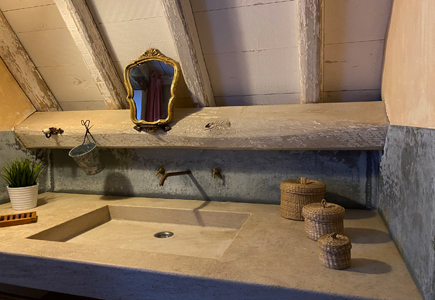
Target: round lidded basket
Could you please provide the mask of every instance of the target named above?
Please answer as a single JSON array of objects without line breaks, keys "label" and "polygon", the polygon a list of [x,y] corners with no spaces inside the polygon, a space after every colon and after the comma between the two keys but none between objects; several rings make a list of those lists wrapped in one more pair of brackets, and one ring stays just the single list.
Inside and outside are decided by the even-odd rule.
[{"label": "round lidded basket", "polygon": [[285,218],[296,220],[303,220],[302,211],[303,206],[311,203],[320,202],[324,197],[326,190],[326,185],[319,181],[313,180],[309,180],[305,177],[301,177],[300,179],[291,179],[282,181],[280,185],[281,191],[281,196],[280,215]]},{"label": "round lidded basket", "polygon": [[345,210],[342,206],[335,204],[331,203],[327,203],[324,198],[320,203],[314,203],[304,206],[302,210],[302,214],[305,219],[305,232],[308,238],[315,240],[324,235],[329,234],[335,232],[339,234],[343,234],[344,226],[343,221],[345,214]]},{"label": "round lidded basket", "polygon": [[350,267],[351,261],[351,250],[352,246],[348,237],[335,233],[324,235],[318,239],[317,243],[320,249],[320,253],[319,258],[321,262],[325,267],[333,269],[345,269]]}]

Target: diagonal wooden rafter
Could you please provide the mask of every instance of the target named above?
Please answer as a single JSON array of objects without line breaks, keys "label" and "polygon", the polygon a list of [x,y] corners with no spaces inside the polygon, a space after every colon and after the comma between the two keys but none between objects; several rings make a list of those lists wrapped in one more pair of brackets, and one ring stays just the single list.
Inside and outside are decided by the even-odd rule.
[{"label": "diagonal wooden rafter", "polygon": [[300,88],[301,98],[300,103],[315,103],[322,102],[322,95],[323,89],[322,85],[323,77],[323,22],[323,0],[298,0],[298,13],[299,35],[299,56],[301,77]]},{"label": "diagonal wooden rafter", "polygon": [[54,111],[61,111],[62,109],[40,74],[24,48],[1,11],[0,14],[0,55],[5,64],[37,111],[43,112]]},{"label": "diagonal wooden rafter", "polygon": [[180,62],[184,77],[193,101],[199,107],[212,106],[216,106],[212,89],[205,63],[190,2],[189,0],[160,0],[163,5],[169,26],[171,30],[180,60]]},{"label": "diagonal wooden rafter", "polygon": [[87,66],[106,104],[109,109],[125,109],[129,107],[126,98],[127,94],[124,85],[119,77],[95,22],[85,0],[55,0],[55,2]]}]

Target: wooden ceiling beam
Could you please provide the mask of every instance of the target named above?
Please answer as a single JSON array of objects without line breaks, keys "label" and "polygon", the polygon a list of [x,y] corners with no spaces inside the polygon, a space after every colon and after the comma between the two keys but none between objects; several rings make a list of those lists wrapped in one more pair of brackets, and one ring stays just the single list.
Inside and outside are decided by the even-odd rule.
[{"label": "wooden ceiling beam", "polygon": [[192,10],[191,5],[189,0],[161,0],[170,29],[179,55],[180,63],[186,83],[193,101],[197,107],[216,106],[212,88],[206,66]]},{"label": "wooden ceiling beam", "polygon": [[323,0],[297,0],[298,10],[299,40],[299,57],[301,78],[300,85],[300,92],[301,96],[300,103],[315,103],[322,102],[323,82]]},{"label": "wooden ceiling beam", "polygon": [[0,55],[5,64],[28,98],[37,111],[43,112],[54,111],[61,111],[62,109],[29,56],[1,11],[0,11]]},{"label": "wooden ceiling beam", "polygon": [[54,0],[78,48],[81,53],[85,63],[91,74],[101,94],[106,105],[110,109],[125,109],[129,107],[126,98],[127,94],[122,80],[119,77],[95,22],[85,0]]},{"label": "wooden ceiling beam", "polygon": [[[102,148],[182,148],[244,150],[380,150],[384,147],[388,124],[384,103],[380,101],[372,102],[344,103],[321,103],[313,105],[298,104],[228,107],[179,108],[175,109],[175,117],[170,131],[166,132],[162,130],[154,133],[140,132],[133,129],[134,124],[130,121],[130,112],[125,110],[111,111],[73,111],[49,113],[36,113],[14,128],[14,132],[26,148],[63,148],[70,149],[82,143],[84,131],[81,120],[85,118],[91,120],[93,126],[91,130],[93,136]],[[61,127],[65,132],[61,135],[53,136],[48,140],[40,130],[49,127]]]}]

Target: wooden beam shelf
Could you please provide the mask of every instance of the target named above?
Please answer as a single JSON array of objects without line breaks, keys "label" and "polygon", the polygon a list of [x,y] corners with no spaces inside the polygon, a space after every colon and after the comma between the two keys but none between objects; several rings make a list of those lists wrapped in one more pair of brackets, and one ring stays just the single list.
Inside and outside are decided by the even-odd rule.
[{"label": "wooden beam shelf", "polygon": [[[378,150],[383,149],[388,126],[388,121],[383,102],[359,102],[357,103],[328,103],[258,106],[223,107],[183,108],[175,109],[175,117],[171,130],[167,132],[159,131],[154,133],[138,132],[133,129],[129,110],[85,111],[41,112],[35,113],[19,125],[14,128],[15,134],[26,148],[63,148],[70,149],[82,143],[85,129],[81,124],[81,120],[91,120],[91,132],[101,147],[106,148],[189,148],[212,149],[253,150]],[[50,127],[62,128],[65,133],[47,139],[41,130]]]}]

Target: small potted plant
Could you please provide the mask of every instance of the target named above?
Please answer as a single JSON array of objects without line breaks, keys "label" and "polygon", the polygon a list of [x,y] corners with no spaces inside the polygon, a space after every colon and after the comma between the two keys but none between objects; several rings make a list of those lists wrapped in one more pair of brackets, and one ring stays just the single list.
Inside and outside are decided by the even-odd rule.
[{"label": "small potted plant", "polygon": [[42,163],[37,164],[27,159],[17,159],[12,161],[10,165],[4,166],[0,175],[8,184],[7,188],[13,210],[24,210],[36,207],[37,203],[38,189],[39,185],[36,181],[43,169]]}]

